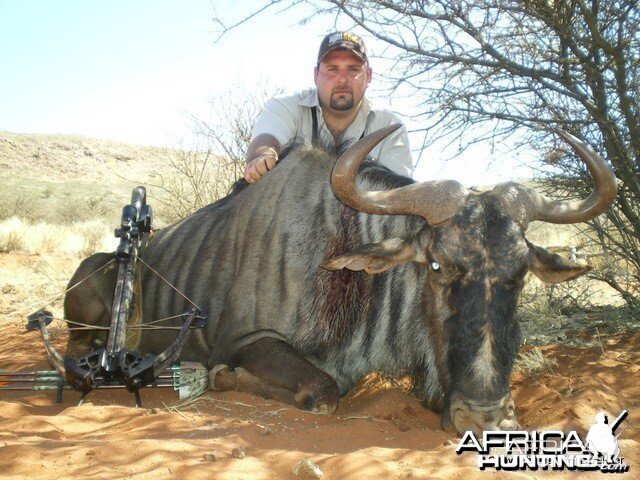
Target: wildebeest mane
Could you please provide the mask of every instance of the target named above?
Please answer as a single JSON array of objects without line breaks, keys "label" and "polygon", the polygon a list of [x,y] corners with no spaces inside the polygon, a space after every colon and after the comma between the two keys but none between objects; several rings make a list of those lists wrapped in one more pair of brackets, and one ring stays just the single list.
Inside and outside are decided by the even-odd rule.
[{"label": "wildebeest mane", "polygon": [[[370,158],[366,158],[359,167],[358,178],[360,184],[374,190],[388,190],[404,186],[416,182],[410,178],[398,174],[381,164]],[[305,144],[299,139],[294,139],[284,147],[274,168],[276,168],[295,154],[314,149],[316,155],[325,155],[329,157],[333,165],[337,159],[350,145],[350,141],[346,140],[337,145],[330,142],[326,143],[318,142],[311,146]],[[214,211],[231,203],[249,184],[243,177],[233,183],[227,195],[212,203],[197,210],[193,215],[204,214]]]}]

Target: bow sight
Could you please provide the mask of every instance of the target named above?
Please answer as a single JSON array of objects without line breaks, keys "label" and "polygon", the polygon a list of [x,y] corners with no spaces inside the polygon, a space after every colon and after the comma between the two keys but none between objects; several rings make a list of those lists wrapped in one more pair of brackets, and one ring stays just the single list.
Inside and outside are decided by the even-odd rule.
[{"label": "bow sight", "polygon": [[152,209],[146,202],[146,189],[140,186],[133,190],[131,203],[123,208],[120,227],[115,230],[115,236],[121,240],[114,254],[114,259],[118,265],[117,280],[114,291],[108,337],[104,348],[100,348],[78,358],[69,356],[63,357],[54,349],[46,326],[53,320],[52,314],[45,310],[40,310],[30,315],[26,327],[29,331],[40,330],[48,357],[53,366],[72,388],[82,393],[81,402],[89,392],[101,386],[124,385],[128,391],[134,393],[137,406],[141,406],[139,389],[154,383],[177,359],[193,328],[203,328],[206,317],[202,316],[199,307],[191,308],[182,314],[183,324],[173,343],[164,351],[157,355],[149,353],[142,354],[125,348],[125,334],[133,309],[134,292],[133,287],[138,268],[139,254],[151,231]]}]

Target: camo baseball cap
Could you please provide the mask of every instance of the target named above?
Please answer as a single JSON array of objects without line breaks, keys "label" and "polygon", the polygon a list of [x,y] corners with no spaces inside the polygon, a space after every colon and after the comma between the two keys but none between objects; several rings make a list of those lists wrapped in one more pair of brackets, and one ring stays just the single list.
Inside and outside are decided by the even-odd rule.
[{"label": "camo baseball cap", "polygon": [[368,65],[368,59],[365,45],[361,37],[349,32],[334,32],[325,36],[320,46],[317,63],[319,64],[328,53],[336,49],[348,49],[352,51]]}]

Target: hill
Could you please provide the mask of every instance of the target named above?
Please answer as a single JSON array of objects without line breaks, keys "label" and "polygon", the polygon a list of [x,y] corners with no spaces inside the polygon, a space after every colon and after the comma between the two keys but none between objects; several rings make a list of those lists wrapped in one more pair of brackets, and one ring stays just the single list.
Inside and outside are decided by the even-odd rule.
[{"label": "hill", "polygon": [[122,206],[128,202],[133,188],[138,185],[147,185],[149,203],[153,202],[157,226],[170,223],[225,194],[231,181],[239,174],[228,161],[207,153],[190,152],[176,149],[141,146],[80,136],[62,135],[20,134],[0,132],[0,221],[14,216],[31,221],[66,225],[83,221],[101,219],[112,225],[118,223]]},{"label": "hill", "polygon": [[167,158],[175,154],[176,150],[139,146],[79,136],[19,134],[0,132],[0,220],[15,216],[31,220],[65,224],[98,218],[118,221],[121,207],[129,199],[131,191],[136,185],[153,183]]}]

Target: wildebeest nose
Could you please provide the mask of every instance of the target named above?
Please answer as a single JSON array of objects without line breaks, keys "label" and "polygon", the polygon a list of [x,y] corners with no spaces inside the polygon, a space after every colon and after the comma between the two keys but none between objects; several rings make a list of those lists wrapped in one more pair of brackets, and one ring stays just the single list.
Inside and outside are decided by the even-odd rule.
[{"label": "wildebeest nose", "polygon": [[449,409],[451,421],[455,427],[458,434],[461,435],[468,430],[473,431],[475,435],[481,435],[483,431],[508,430],[515,430],[521,428],[515,416],[515,404],[509,394],[499,400],[494,402],[475,402],[458,396],[453,398]]}]

